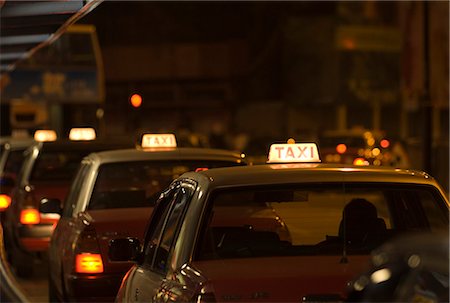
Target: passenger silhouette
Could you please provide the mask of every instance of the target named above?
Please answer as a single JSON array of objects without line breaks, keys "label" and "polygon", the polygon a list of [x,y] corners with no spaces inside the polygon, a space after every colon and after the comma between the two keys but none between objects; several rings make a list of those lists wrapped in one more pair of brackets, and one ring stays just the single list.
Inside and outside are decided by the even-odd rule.
[{"label": "passenger silhouette", "polygon": [[354,198],[345,207],[343,211],[343,217],[340,223],[339,230],[339,237],[349,245],[356,245],[369,246],[371,247],[379,245],[385,239],[386,233],[386,225],[383,219],[378,217],[376,207],[370,202],[362,198]]}]

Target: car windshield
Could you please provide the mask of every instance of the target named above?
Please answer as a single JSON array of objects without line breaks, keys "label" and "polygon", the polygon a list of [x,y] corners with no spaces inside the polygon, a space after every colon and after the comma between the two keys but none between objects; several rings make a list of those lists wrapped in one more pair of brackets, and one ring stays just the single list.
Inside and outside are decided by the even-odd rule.
[{"label": "car windshield", "polygon": [[213,199],[209,219],[197,255],[200,260],[214,259],[260,257],[262,256],[331,255],[352,254],[366,254],[388,239],[400,234],[421,231],[448,231],[448,210],[443,199],[434,188],[425,186],[399,185],[382,183],[378,184],[322,184],[271,189],[265,188],[239,189],[219,191]]},{"label": "car windshield", "polygon": [[98,176],[91,197],[88,207],[90,210],[103,209],[137,207],[146,207],[154,205],[162,190],[166,188],[173,179],[188,171],[192,171],[220,167],[240,165],[238,162],[215,161],[174,160],[176,161],[139,161],[127,162],[104,164],[100,166]]}]

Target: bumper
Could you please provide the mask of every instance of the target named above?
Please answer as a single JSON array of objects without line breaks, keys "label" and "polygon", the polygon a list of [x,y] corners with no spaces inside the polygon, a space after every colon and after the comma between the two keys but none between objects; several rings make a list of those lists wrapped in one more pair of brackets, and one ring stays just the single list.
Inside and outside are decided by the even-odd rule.
[{"label": "bumper", "polygon": [[53,225],[33,225],[29,226],[23,225],[18,227],[18,241],[22,249],[26,251],[33,252],[47,251],[49,246],[51,236],[53,232]]},{"label": "bumper", "polygon": [[100,275],[91,275],[81,276],[69,275],[67,289],[69,299],[78,302],[114,302],[116,296],[121,284],[124,274],[104,274]]}]

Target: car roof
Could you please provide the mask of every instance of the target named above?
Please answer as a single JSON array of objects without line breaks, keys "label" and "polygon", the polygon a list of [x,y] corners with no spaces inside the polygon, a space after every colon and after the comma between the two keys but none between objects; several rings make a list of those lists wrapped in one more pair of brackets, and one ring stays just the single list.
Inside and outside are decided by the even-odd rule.
[{"label": "car roof", "polygon": [[32,146],[41,149],[39,150],[48,151],[91,151],[93,152],[108,149],[113,149],[124,148],[133,146],[133,143],[129,142],[125,142],[119,141],[120,142],[95,140],[91,141],[80,141],[60,140],[55,141],[47,142],[37,142]]},{"label": "car roof", "polygon": [[207,184],[209,188],[261,185],[291,184],[298,183],[350,182],[372,182],[397,183],[430,184],[439,187],[436,181],[429,175],[424,172],[412,170],[399,169],[387,167],[365,166],[336,165],[330,164],[267,164],[244,167],[220,168],[216,168],[196,173],[188,172],[179,177],[179,179],[190,178],[195,180],[202,184]]},{"label": "car roof", "polygon": [[8,148],[13,149],[23,149],[29,146],[35,142],[34,139],[30,138],[13,138],[9,137],[7,138],[3,137],[1,138],[0,139],[0,144],[3,146],[9,145]]},{"label": "car roof", "polygon": [[180,148],[156,149],[122,149],[98,152],[90,154],[86,158],[99,163],[99,164],[108,163],[113,163],[130,161],[151,160],[171,160],[175,159],[198,160],[223,161],[230,161],[238,163],[245,163],[240,153],[225,150],[204,148],[194,148],[182,147]]}]

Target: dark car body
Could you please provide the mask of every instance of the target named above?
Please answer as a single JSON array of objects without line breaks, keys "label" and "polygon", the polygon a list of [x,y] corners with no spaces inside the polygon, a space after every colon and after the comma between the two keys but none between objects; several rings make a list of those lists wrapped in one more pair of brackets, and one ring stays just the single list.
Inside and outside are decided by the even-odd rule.
[{"label": "dark car body", "polygon": [[110,260],[108,256],[109,241],[116,238],[129,237],[143,239],[145,228],[151,215],[154,204],[163,189],[167,187],[171,181],[186,171],[203,170],[216,167],[245,165],[240,153],[221,150],[200,148],[169,148],[148,150],[140,149],[130,149],[93,153],[83,160],[65,203],[63,211],[52,238],[49,253],[49,292],[51,301],[69,301],[86,302],[113,301],[118,290],[123,277],[132,265],[132,262],[115,262]]},{"label": "dark car body", "polygon": [[51,142],[37,142],[31,145],[25,152],[25,157],[11,196],[11,205],[5,212],[4,224],[7,249],[12,265],[18,275],[27,276],[31,274],[33,258],[39,256],[47,251],[53,230],[60,216],[53,214],[43,214],[39,212],[40,204],[47,199],[59,198],[63,202],[75,172],[82,158],[92,152],[130,146],[132,143],[116,143],[96,141],[68,141],[62,140]]}]

